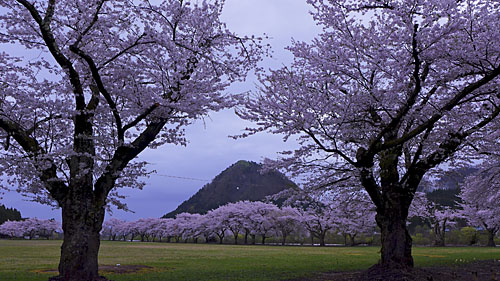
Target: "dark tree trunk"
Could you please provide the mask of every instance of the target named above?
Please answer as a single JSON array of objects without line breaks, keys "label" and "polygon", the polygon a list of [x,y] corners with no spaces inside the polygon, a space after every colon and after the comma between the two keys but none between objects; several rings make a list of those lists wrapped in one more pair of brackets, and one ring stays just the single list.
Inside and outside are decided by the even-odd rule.
[{"label": "dark tree trunk", "polygon": [[402,202],[395,201],[389,208],[385,208],[384,212],[378,212],[376,219],[377,223],[381,230],[381,258],[380,265],[387,268],[404,269],[411,269],[413,266],[413,259],[411,254],[412,240],[410,235],[406,227],[406,223],[408,208],[408,206],[403,206]]},{"label": "dark tree trunk", "polygon": [[249,231],[246,230],[245,232],[244,239],[244,244],[247,245],[248,243],[248,239]]},{"label": "dark tree trunk", "polygon": [[254,245],[256,244],[256,235],[255,234],[251,234],[252,242],[251,241],[252,245]]},{"label": "dark tree trunk", "polygon": [[[372,267],[364,274],[376,276],[380,273],[392,271],[398,272],[404,275],[410,272],[414,265],[411,253],[412,240],[406,226],[408,211],[410,205],[417,187],[425,171],[425,166],[413,167],[402,180],[399,175],[399,158],[402,153],[402,146],[397,146],[390,149],[378,152],[379,164],[380,169],[379,174],[380,181],[378,183],[373,173],[373,161],[374,155],[367,154],[363,149],[358,150],[357,158],[360,162],[360,166],[365,168],[360,169],[361,183],[370,196],[375,205],[377,210],[376,219],[377,224],[381,230],[381,258],[379,264]],[[384,136],[385,141],[397,140],[397,130],[395,129],[387,132]]]},{"label": "dark tree trunk", "polygon": [[355,235],[351,234],[348,234],[348,235],[350,239],[350,246],[354,246],[356,245],[355,243],[355,239],[356,235],[354,234]]},{"label": "dark tree trunk", "polygon": [[234,232],[236,231],[232,231],[234,239],[234,244],[237,245],[238,243],[238,237],[239,233],[238,231]]},{"label": "dark tree trunk", "polygon": [[219,244],[223,244],[223,240],[225,235],[224,234],[220,235],[218,233],[217,235],[219,238]]},{"label": "dark tree trunk", "polygon": [[325,234],[320,234],[322,235],[319,235],[320,246],[324,246],[326,245],[325,242]]},{"label": "dark tree trunk", "polygon": [[446,219],[443,223],[442,228],[437,222],[434,226],[434,246],[439,247],[444,247],[445,245],[445,235]]},{"label": "dark tree trunk", "polygon": [[265,241],[266,237],[265,235],[262,235],[262,245],[265,245]]},{"label": "dark tree trunk", "polygon": [[98,275],[98,253],[100,245],[100,236],[99,232],[101,231],[104,218],[105,210],[103,206],[96,206],[88,200],[82,200],[78,202],[67,200],[62,207],[62,224],[64,235],[64,240],[61,249],[61,254],[59,266],[59,275],[48,280],[67,281],[84,281],[107,280],[107,279]]},{"label": "dark tree trunk", "polygon": [[494,231],[490,229],[486,229],[488,233],[488,239],[487,246],[490,247],[496,247],[496,244],[494,240],[495,236],[495,231]]},{"label": "dark tree trunk", "polygon": [[281,245],[284,246],[286,242],[287,235],[283,235],[282,238],[282,240]]}]

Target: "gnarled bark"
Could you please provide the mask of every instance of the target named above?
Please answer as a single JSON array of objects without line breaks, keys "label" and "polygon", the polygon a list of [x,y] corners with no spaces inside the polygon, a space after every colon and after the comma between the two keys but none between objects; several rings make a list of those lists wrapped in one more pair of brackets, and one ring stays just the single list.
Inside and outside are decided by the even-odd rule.
[{"label": "gnarled bark", "polygon": [[413,259],[411,254],[412,240],[406,227],[406,217],[402,216],[400,212],[395,208],[384,211],[386,212],[377,214],[376,219],[377,223],[381,230],[381,256],[380,265],[384,267],[402,269],[409,269],[414,266]]},{"label": "gnarled bark", "polygon": [[105,210],[103,206],[99,206],[90,200],[71,200],[67,199],[62,206],[62,225],[64,233],[64,240],[61,249],[61,254],[59,266],[59,276],[48,279],[54,281],[87,281],[108,280],[104,277],[98,275],[98,253],[100,245],[100,233],[104,218]]}]

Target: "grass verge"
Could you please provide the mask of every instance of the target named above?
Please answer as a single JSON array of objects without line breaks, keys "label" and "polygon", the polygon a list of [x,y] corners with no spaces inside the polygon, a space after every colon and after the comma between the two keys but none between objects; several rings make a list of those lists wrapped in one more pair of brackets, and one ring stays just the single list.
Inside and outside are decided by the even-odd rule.
[{"label": "grass verge", "polygon": [[[316,272],[362,270],[376,263],[379,257],[379,247],[332,247],[260,246],[166,243],[116,242],[102,241],[99,260],[102,265],[122,266],[133,265],[145,265],[153,268],[144,268],[134,273],[120,274],[103,271],[102,274],[114,281],[137,280],[276,280],[306,276]],[[46,280],[51,276],[55,275],[58,263],[61,241],[25,240],[0,240],[0,280]],[[413,252],[416,266],[431,266],[461,263],[474,260],[500,259],[500,248],[462,247],[446,247],[442,248],[414,247]]]}]

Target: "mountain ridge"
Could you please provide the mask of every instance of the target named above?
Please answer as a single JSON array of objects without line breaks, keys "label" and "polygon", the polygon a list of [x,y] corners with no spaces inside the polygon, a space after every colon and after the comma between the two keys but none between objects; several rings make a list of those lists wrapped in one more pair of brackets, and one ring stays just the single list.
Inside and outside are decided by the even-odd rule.
[{"label": "mountain ridge", "polygon": [[256,201],[262,201],[266,196],[271,195],[292,187],[296,187],[296,185],[284,175],[277,171],[270,171],[262,172],[262,165],[251,161],[240,160],[227,168],[219,174],[209,183],[205,185],[187,200],[180,204],[175,210],[168,213],[163,216],[165,218],[174,217],[178,214],[183,212],[194,213],[205,213],[210,210],[231,202],[235,202],[243,200]]}]

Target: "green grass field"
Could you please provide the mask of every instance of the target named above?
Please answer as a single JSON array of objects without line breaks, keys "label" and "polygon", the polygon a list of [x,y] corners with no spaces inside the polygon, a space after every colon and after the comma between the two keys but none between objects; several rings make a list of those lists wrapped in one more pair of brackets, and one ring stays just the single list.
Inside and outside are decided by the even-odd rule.
[{"label": "green grass field", "polygon": [[[127,280],[275,280],[306,276],[315,272],[342,271],[365,269],[377,262],[379,255],[379,247],[307,247],[208,245],[203,244],[120,242],[103,241],[101,245],[100,258],[100,265],[146,265],[153,268],[132,274],[120,274],[102,273],[108,278],[116,281]],[[43,272],[57,269],[61,241],[52,241],[0,240],[0,280],[46,280],[57,273]],[[500,248],[460,247],[432,248],[420,247],[413,250],[416,266],[429,266],[455,263],[477,259],[500,259]]]}]

